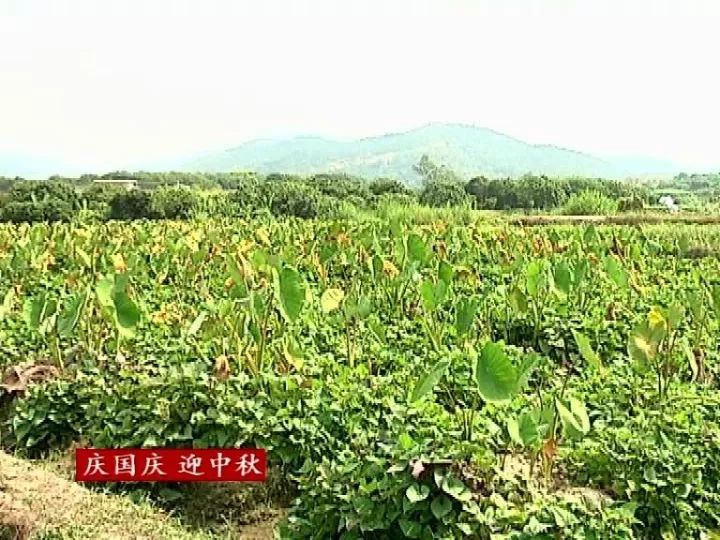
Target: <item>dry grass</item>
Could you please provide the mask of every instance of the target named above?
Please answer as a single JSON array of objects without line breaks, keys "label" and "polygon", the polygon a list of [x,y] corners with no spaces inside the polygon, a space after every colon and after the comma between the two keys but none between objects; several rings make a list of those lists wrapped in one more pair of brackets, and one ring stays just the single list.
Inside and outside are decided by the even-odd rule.
[{"label": "dry grass", "polygon": [[682,214],[670,214],[647,213],[643,214],[621,214],[610,216],[575,216],[553,215],[540,215],[511,217],[507,218],[509,223],[527,226],[548,225],[560,224],[577,225],[587,224],[614,225],[654,224],[675,223],[708,225],[720,224],[720,216],[710,215]]},{"label": "dry grass", "polygon": [[278,513],[263,516],[264,521],[240,528],[230,527],[221,534],[191,529],[175,518],[146,503],[137,505],[124,496],[94,492],[61,477],[45,468],[0,452],[0,538],[51,540],[75,539],[160,539],[197,540],[215,538],[235,538],[245,540],[269,540],[274,538],[273,529],[279,517]]}]

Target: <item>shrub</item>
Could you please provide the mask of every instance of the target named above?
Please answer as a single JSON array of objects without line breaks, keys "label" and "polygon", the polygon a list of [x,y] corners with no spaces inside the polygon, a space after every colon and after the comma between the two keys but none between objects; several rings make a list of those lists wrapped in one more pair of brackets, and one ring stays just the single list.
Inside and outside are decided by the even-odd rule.
[{"label": "shrub", "polygon": [[[638,406],[640,394],[652,395],[653,390],[644,388],[629,374],[624,379],[619,377],[599,377],[592,382],[597,394],[588,393],[588,399],[602,420],[595,422],[593,436],[583,439],[571,454],[569,472],[574,481],[626,497],[637,504],[636,518],[642,523],[643,538],[701,538],[704,530],[715,530],[719,527],[720,501],[717,490],[720,485],[720,458],[715,441],[720,440],[720,416],[713,402],[716,393],[712,390],[682,383],[672,386],[670,398],[657,407],[646,409]],[[619,410],[628,411],[622,415],[615,414]]]},{"label": "shrub", "polygon": [[618,208],[618,202],[595,190],[587,190],[570,196],[562,208],[562,213],[566,215],[608,215],[616,213]]},{"label": "shrub", "polygon": [[152,192],[151,197],[152,212],[158,217],[164,219],[187,219],[191,217],[198,204],[198,197],[196,193],[188,188],[180,187],[161,187]]},{"label": "shrub", "polygon": [[469,200],[463,185],[455,182],[434,181],[426,183],[421,192],[419,199],[422,204],[435,207],[450,206],[459,206],[467,203]]},{"label": "shrub", "polygon": [[372,194],[376,196],[381,196],[387,194],[408,195],[412,192],[408,187],[399,180],[388,178],[378,178],[369,183],[369,189]]},{"label": "shrub", "polygon": [[319,174],[308,178],[307,183],[317,190],[323,195],[343,200],[351,198],[360,199],[366,202],[370,197],[370,191],[367,182],[363,179],[357,178],[344,174]]},{"label": "shrub", "polygon": [[109,213],[110,203],[117,194],[123,192],[125,189],[117,186],[98,184],[94,184],[83,191],[81,196],[85,207],[90,210],[105,214]]},{"label": "shrub", "polygon": [[118,193],[111,199],[109,217],[112,219],[117,219],[121,220],[128,219],[153,219],[158,217],[154,212],[151,195],[147,191],[137,190],[123,191]]},{"label": "shrub", "polygon": [[290,216],[302,218],[316,218],[328,209],[328,205],[318,190],[313,187],[301,182],[290,181],[279,183],[267,183],[263,185],[271,213],[276,216]]},{"label": "shrub", "polygon": [[645,206],[644,200],[640,196],[632,195],[628,197],[623,197],[619,199],[618,204],[618,210],[621,212],[629,212],[643,210]]},{"label": "shrub", "polygon": [[77,210],[81,208],[80,198],[73,186],[67,183],[58,181],[25,181],[14,184],[8,196],[7,201],[2,210],[3,221],[20,222],[53,221],[69,221]]}]

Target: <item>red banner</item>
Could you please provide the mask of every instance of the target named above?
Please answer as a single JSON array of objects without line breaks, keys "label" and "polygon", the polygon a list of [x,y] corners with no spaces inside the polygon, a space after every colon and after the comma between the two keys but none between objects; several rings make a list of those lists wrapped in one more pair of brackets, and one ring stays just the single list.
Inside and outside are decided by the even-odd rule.
[{"label": "red banner", "polygon": [[267,466],[266,450],[253,448],[239,449],[107,449],[77,448],[75,456],[75,480],[83,482],[262,482],[266,480]]}]

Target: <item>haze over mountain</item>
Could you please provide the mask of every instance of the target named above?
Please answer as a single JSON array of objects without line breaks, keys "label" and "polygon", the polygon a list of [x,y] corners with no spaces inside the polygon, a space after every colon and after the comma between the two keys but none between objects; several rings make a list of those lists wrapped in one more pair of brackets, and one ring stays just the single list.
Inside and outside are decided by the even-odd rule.
[{"label": "haze over mountain", "polygon": [[[648,175],[671,175],[682,171],[701,172],[665,160],[640,156],[599,156],[550,145],[534,145],[487,128],[460,124],[434,123],[409,131],[353,140],[344,140],[308,135],[253,140],[227,150],[201,155],[169,158],[152,162],[120,164],[114,169],[161,171],[166,170],[208,172],[255,171],[262,173],[293,173],[302,175],[327,172],[342,172],[369,178],[384,176],[397,178],[413,183],[419,179],[412,168],[425,154],[434,162],[448,166],[465,178],[481,175],[492,177],[517,177],[529,172],[551,176],[569,176],[576,175],[619,179]],[[51,175],[78,175],[84,173],[104,173],[88,163],[84,166],[36,156],[0,153],[0,176],[35,178],[45,178]]]},{"label": "haze over mountain", "polygon": [[182,168],[195,171],[217,171],[250,170],[265,173],[278,172],[304,174],[327,172],[341,172],[368,177],[386,176],[414,180],[413,167],[425,153],[435,162],[447,165],[463,176],[470,177],[482,174],[490,177],[503,176],[515,177],[530,172],[555,176],[579,175],[612,178],[657,174],[667,175],[679,172],[683,167],[667,161],[646,157],[601,157],[550,145],[533,145],[486,128],[459,124],[434,123],[405,132],[354,140],[336,140],[322,137],[304,136],[281,139],[263,139],[251,141],[229,149],[193,160]]}]

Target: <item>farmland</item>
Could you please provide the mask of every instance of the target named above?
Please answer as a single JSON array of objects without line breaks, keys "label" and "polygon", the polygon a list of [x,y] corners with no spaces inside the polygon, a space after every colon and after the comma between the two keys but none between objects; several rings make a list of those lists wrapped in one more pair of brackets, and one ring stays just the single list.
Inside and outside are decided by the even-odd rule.
[{"label": "farmland", "polygon": [[[44,459],[78,444],[101,447],[260,447],[268,450],[272,481],[257,499],[288,511],[278,530],[283,538],[710,538],[720,527],[720,393],[717,380],[720,323],[720,227],[713,224],[582,225],[552,224],[536,227],[477,219],[465,224],[440,213],[425,223],[379,217],[340,220],[273,217],[15,224],[0,224],[0,366],[6,372],[2,396],[2,447],[25,457]],[[191,491],[181,486],[143,488],[149,499],[176,510],[180,521]]]}]

